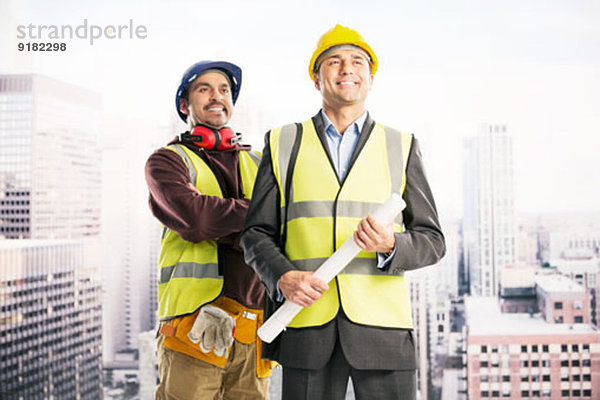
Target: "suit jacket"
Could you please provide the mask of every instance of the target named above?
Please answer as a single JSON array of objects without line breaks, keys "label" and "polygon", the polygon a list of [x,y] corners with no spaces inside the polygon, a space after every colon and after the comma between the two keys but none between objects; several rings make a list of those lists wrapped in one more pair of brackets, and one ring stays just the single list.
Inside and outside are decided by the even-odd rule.
[{"label": "suit jacket", "polygon": [[[271,344],[264,347],[264,356],[277,361],[285,367],[315,369],[323,367],[328,361],[339,338],[344,354],[352,367],[359,369],[404,370],[417,368],[415,343],[412,330],[376,327],[356,324],[350,321],[341,308],[335,319],[320,327],[302,328],[288,328]],[[255,269],[266,287],[268,295],[267,316],[277,305],[277,282],[284,273],[296,269],[284,254],[280,245],[280,193],[272,168],[269,141],[269,133],[265,139],[265,145],[241,241],[247,263]],[[445,253],[445,244],[432,194],[424,172],[417,140],[413,139],[406,169],[407,182],[403,198],[407,205],[403,213],[405,229],[402,233],[395,233],[395,252],[386,269],[391,275],[437,263]],[[350,169],[367,141],[375,123],[368,115],[350,162]],[[313,119],[317,133],[330,161],[331,157],[325,136],[322,118],[317,114]]]}]

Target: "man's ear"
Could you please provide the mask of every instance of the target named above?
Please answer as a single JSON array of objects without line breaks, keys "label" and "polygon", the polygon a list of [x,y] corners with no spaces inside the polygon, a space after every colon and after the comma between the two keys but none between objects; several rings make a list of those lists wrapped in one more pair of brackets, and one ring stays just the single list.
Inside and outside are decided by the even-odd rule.
[{"label": "man's ear", "polygon": [[180,112],[186,115],[189,115],[188,103],[187,102],[185,99],[181,98],[180,100],[179,107]]},{"label": "man's ear", "polygon": [[313,72],[313,80],[315,87],[319,92],[320,90],[320,86],[319,75],[318,71],[314,71],[316,72]]}]

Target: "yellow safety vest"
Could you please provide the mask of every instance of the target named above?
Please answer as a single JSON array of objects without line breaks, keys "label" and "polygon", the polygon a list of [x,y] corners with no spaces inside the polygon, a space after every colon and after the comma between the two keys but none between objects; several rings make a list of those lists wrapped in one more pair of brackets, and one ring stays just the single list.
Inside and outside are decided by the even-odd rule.
[{"label": "yellow safety vest", "polygon": [[[175,232],[165,227],[161,241],[161,250],[159,259],[158,312],[160,320],[166,320],[174,317],[192,313],[203,305],[213,301],[221,294],[223,287],[223,276],[219,274],[217,243],[215,240],[207,240],[197,243],[189,242],[183,239]],[[206,163],[191,150],[184,146],[176,144],[165,147],[175,152],[183,159],[190,173],[191,181],[200,192],[205,195],[223,197],[219,184],[214,174]],[[241,175],[243,191],[246,198],[251,198],[252,191],[259,163],[260,156],[257,152],[239,151],[239,166]]]},{"label": "yellow safety vest", "polygon": [[[302,124],[302,134],[287,201],[285,191],[291,152],[296,136],[296,126],[288,125],[272,130],[270,136],[271,161],[281,195],[282,233],[287,222],[284,253],[298,269],[314,271],[338,248],[352,235],[361,219],[373,211],[394,192],[402,194],[405,188],[407,159],[412,142],[412,135],[401,133],[376,123],[370,136],[344,180],[341,184],[319,139],[313,121],[309,120]],[[355,323],[373,326],[399,328],[412,328],[412,323],[409,290],[403,276],[391,275],[378,269],[376,253],[362,251],[329,285],[330,289],[310,307],[303,309],[288,326],[296,328],[324,325],[335,317],[341,305],[348,318]],[[402,216],[398,215],[393,227],[396,232],[402,232]]]}]

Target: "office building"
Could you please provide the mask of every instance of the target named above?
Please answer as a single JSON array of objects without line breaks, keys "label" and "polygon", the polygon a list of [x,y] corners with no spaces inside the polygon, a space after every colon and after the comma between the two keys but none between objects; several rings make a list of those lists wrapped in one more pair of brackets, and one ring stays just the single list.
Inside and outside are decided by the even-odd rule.
[{"label": "office building", "polygon": [[443,221],[442,226],[446,244],[446,254],[435,266],[437,286],[436,291],[445,294],[449,298],[457,298],[459,294],[459,279],[460,235],[459,231],[460,227],[458,222],[450,221]]},{"label": "office building", "polygon": [[0,75],[0,236],[8,239],[31,238],[39,239],[52,238],[72,238],[86,236],[98,236],[100,229],[100,155],[97,138],[99,129],[101,101],[99,95],[81,88],[38,75]]},{"label": "office building", "polygon": [[96,399],[101,397],[101,362],[102,318],[99,239],[100,225],[100,155],[98,143],[101,102],[100,96],[94,92],[40,75],[0,75],[0,239],[0,317],[3,322],[0,326],[0,382],[1,398],[69,398]]},{"label": "office building", "polygon": [[588,290],[591,297],[591,321],[595,326],[600,326],[600,302],[597,297],[600,293],[600,258],[596,255],[589,254],[585,255],[578,251],[579,255],[575,254],[570,255],[568,252],[558,259],[553,261],[553,264],[560,273],[570,278]]},{"label": "office building", "polygon": [[[469,400],[490,399],[585,399],[596,400],[600,398],[600,333],[593,325],[585,323],[554,323],[537,314],[517,313],[502,313],[496,298],[479,298],[469,297],[465,299],[467,332],[467,376],[468,396]],[[552,299],[558,302],[558,296]]]},{"label": "office building", "polygon": [[96,244],[81,239],[61,240],[4,240],[0,241],[0,399],[64,399],[68,398],[95,399],[101,397],[101,335],[102,331],[101,290],[98,268],[90,251]]},{"label": "office building", "polygon": [[464,210],[463,229],[464,263],[469,275],[471,295],[494,296],[498,293],[500,269],[505,265],[514,263],[516,259],[516,236],[513,171],[513,157],[512,140],[505,125],[483,125],[478,135],[465,140],[463,160],[464,178]]},{"label": "office building", "polygon": [[557,274],[539,275],[535,277],[537,301],[538,307],[542,317],[547,323],[564,324],[589,324],[591,313],[591,297],[589,292],[581,285],[569,278],[565,276]]}]

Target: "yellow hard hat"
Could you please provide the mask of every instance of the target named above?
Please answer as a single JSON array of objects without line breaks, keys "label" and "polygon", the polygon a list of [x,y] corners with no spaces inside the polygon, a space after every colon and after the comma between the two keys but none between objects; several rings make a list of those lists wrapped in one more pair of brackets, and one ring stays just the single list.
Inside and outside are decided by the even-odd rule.
[{"label": "yellow hard hat", "polygon": [[369,54],[370,58],[372,76],[376,73],[378,65],[377,57],[371,48],[357,31],[337,24],[334,28],[328,31],[321,36],[317,44],[317,47],[312,56],[309,65],[309,75],[312,81],[316,61],[321,54],[334,46],[347,44],[359,47]]}]

